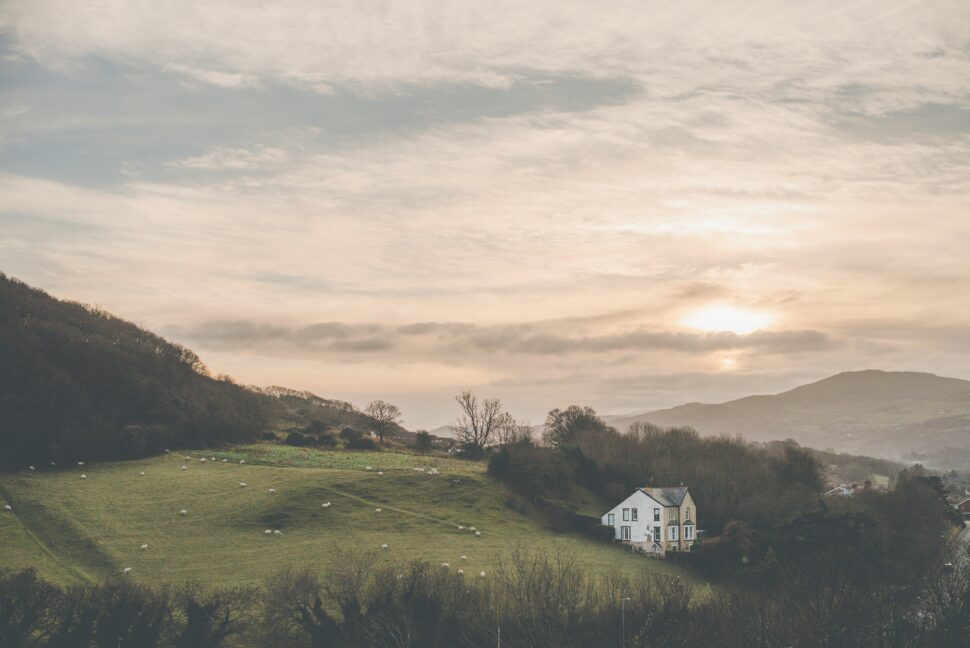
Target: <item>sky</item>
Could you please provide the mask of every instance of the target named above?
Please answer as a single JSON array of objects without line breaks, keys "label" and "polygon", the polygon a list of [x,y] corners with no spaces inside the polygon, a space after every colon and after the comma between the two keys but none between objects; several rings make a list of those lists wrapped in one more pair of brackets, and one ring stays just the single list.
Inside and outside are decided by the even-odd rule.
[{"label": "sky", "polygon": [[211,1],[6,0],[0,4],[0,270],[61,298],[94,304],[196,350],[211,369],[248,384],[288,386],[363,405],[378,398],[397,403],[411,429],[449,424],[458,413],[453,397],[461,388],[501,399],[513,416],[535,425],[551,408],[583,403],[604,414],[640,412],[690,401],[717,402],[754,393],[775,393],[843,370],[921,370],[970,379],[970,4],[966,0],[529,2]]}]

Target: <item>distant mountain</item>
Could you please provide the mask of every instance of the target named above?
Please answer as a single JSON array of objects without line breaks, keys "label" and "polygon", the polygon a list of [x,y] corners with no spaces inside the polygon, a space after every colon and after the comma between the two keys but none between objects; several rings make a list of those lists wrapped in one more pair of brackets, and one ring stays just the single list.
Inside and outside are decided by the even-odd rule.
[{"label": "distant mountain", "polygon": [[970,381],[941,377],[927,373],[867,370],[843,373],[775,395],[751,396],[719,404],[690,403],[673,408],[634,415],[605,417],[610,424],[622,430],[637,421],[649,422],[663,427],[690,426],[705,434],[740,435],[749,440],[760,441],[791,438],[803,445],[891,458],[912,459],[934,456],[938,459],[945,455],[944,449],[956,449],[970,458]]}]

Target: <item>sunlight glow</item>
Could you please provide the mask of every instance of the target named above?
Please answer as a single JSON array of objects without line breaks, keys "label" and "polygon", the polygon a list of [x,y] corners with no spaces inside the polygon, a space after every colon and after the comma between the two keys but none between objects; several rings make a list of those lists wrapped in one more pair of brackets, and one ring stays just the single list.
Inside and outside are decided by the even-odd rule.
[{"label": "sunlight glow", "polygon": [[689,327],[709,332],[720,332],[729,331],[741,335],[750,333],[768,326],[773,322],[774,317],[767,313],[741,309],[728,306],[709,306],[694,312],[682,319],[681,323]]}]

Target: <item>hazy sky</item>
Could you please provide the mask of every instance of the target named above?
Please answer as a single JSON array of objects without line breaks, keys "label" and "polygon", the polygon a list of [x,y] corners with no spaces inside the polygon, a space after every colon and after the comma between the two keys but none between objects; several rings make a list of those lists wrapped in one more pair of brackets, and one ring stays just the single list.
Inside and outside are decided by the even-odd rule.
[{"label": "hazy sky", "polygon": [[626,2],[365,2],[4,0],[0,5],[0,270],[59,296],[98,305],[195,349],[212,368],[248,383],[286,385],[361,404],[378,397],[400,404],[409,427],[445,424],[457,414],[451,397],[460,387],[502,398],[514,415],[537,424],[551,407],[581,402],[607,414],[777,391],[848,368],[913,369],[970,378],[970,4],[965,0]]}]

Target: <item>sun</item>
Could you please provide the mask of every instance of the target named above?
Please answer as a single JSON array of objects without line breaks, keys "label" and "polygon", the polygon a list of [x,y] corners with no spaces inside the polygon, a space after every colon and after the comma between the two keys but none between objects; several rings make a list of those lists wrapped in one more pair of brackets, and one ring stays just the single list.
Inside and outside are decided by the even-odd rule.
[{"label": "sun", "polygon": [[681,323],[688,327],[708,332],[731,332],[741,335],[747,334],[767,327],[774,321],[774,317],[768,313],[719,305],[714,305],[692,312],[682,319]]}]

